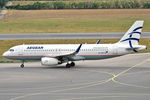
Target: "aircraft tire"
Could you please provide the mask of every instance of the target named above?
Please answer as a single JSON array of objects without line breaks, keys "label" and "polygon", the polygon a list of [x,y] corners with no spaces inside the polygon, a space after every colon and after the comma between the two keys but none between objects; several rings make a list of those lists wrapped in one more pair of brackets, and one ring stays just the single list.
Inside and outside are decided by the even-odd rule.
[{"label": "aircraft tire", "polygon": [[19,67],[24,68],[24,64],[20,64],[22,65]]},{"label": "aircraft tire", "polygon": [[70,65],[73,67],[75,66],[75,63],[73,62],[72,61]]},{"label": "aircraft tire", "polygon": [[70,68],[71,66],[71,64],[66,64],[66,68]]}]

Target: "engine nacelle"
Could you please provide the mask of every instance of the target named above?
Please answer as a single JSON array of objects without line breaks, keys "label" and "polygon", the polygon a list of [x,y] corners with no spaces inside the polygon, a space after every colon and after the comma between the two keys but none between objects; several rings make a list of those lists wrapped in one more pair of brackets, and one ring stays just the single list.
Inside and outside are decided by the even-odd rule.
[{"label": "engine nacelle", "polygon": [[55,58],[44,57],[42,58],[41,59],[41,64],[44,65],[48,66],[52,65],[56,65],[59,64],[60,61],[59,60]]}]

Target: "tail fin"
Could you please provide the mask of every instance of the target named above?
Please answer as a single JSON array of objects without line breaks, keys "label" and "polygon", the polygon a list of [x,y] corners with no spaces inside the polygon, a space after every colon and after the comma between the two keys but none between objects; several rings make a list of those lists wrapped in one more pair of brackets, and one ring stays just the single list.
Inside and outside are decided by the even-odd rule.
[{"label": "tail fin", "polygon": [[139,40],[141,35],[142,30],[144,21],[136,21],[132,26],[125,34],[118,43],[125,44],[129,44],[130,48],[133,48],[133,45],[138,45],[139,44]]}]

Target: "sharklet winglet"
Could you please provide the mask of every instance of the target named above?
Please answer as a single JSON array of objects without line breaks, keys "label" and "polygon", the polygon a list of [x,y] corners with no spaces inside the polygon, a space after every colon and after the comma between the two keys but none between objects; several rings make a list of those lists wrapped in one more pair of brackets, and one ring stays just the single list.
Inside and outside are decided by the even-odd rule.
[{"label": "sharklet winglet", "polygon": [[83,44],[80,44],[76,51],[77,54],[80,50],[82,45]]},{"label": "sharklet winglet", "polygon": [[99,44],[101,40],[100,39],[95,43],[98,44]]}]

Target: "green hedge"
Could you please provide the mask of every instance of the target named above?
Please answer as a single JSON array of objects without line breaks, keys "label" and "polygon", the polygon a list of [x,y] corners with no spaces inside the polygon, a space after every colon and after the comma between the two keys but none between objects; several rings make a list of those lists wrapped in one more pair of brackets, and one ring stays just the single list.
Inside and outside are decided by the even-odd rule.
[{"label": "green hedge", "polygon": [[33,3],[35,4],[19,5],[20,4],[16,5],[8,6],[5,8],[12,9],[28,10],[41,9],[122,9],[127,8],[125,9],[136,8],[150,8],[150,1],[146,1],[130,0],[113,0],[111,1],[106,1],[96,2],[98,1],[92,2],[65,2],[61,1],[47,2],[42,2],[44,3],[38,2]]}]

